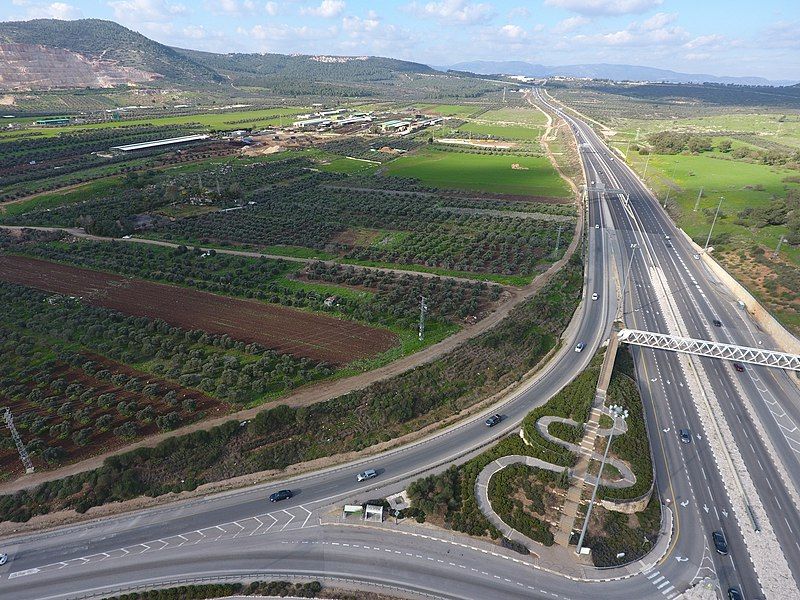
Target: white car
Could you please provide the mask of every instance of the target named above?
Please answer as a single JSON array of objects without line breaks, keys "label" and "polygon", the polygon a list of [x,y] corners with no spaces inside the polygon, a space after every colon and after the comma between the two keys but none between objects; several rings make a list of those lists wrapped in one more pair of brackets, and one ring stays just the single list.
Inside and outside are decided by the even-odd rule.
[{"label": "white car", "polygon": [[0,554],[0,566],[4,565],[7,561],[8,559],[8,555],[4,553],[2,554]]},{"label": "white car", "polygon": [[360,482],[371,479],[377,477],[377,472],[373,469],[369,469],[357,475],[357,481]]},{"label": "white car", "polygon": [[700,258],[699,254],[694,254],[693,257],[695,260],[699,260]]},{"label": "white car", "polygon": [[582,352],[586,345],[584,342],[581,342],[577,344],[575,348],[575,352]]},{"label": "white car", "polygon": [[599,224],[595,224],[595,228],[598,229],[599,229]]},{"label": "white car", "polygon": [[593,301],[599,300],[598,299],[598,293],[594,292],[591,297]]}]

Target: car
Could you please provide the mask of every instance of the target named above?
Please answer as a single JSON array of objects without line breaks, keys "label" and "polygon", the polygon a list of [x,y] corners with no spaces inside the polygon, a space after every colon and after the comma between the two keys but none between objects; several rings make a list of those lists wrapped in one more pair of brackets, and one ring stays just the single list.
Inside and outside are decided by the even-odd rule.
[{"label": "car", "polygon": [[665,234],[665,240],[669,240],[671,239],[669,235],[667,234]]},{"label": "car", "polygon": [[598,293],[594,292],[591,297],[593,301],[595,301],[599,298]]},{"label": "car", "polygon": [[274,493],[269,496],[269,502],[276,502],[292,498],[293,496],[293,491],[286,489]]},{"label": "car", "polygon": [[700,258],[699,254],[695,253],[693,256],[693,257],[695,260],[699,260]]},{"label": "car", "polygon": [[369,469],[362,472],[357,475],[357,481],[360,482],[368,480],[377,477],[377,472],[373,469]]},{"label": "car", "polygon": [[502,420],[502,418],[500,414],[494,414],[485,421],[486,426],[488,427],[492,427],[497,424]]},{"label": "car", "polygon": [[586,345],[584,342],[580,342],[576,345],[575,350],[575,352],[582,352]]},{"label": "car", "polygon": [[724,533],[721,531],[714,531],[712,534],[713,543],[717,552],[722,555],[728,555],[728,545]]},{"label": "car", "polygon": [[743,600],[743,596],[742,595],[737,588],[729,588],[728,591],[728,596],[729,600]]},{"label": "car", "polygon": [[691,442],[691,434],[689,430],[687,429],[680,429],[679,434],[681,441],[682,442],[687,444]]},{"label": "car", "polygon": [[598,229],[599,229],[599,224],[595,224],[595,228]]},{"label": "car", "polygon": [[738,372],[744,372],[744,367],[741,363],[735,362],[733,364],[734,369]]},{"label": "car", "polygon": [[669,242],[667,242],[665,243],[666,247],[671,248],[673,247],[671,243]]},{"label": "car", "polygon": [[717,327],[722,327],[722,322],[718,319],[714,319],[713,321],[713,325]]},{"label": "car", "polygon": [[2,553],[1,555],[0,553],[0,566],[4,565],[8,560],[8,556],[6,553]]}]

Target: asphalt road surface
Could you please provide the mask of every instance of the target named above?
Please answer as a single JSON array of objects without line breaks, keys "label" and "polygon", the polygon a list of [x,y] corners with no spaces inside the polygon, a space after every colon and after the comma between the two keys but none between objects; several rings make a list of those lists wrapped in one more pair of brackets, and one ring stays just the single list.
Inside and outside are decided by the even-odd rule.
[{"label": "asphalt road surface", "polygon": [[[673,354],[644,350],[636,351],[660,493],[677,512],[672,546],[662,561],[646,573],[624,580],[599,583],[576,582],[535,568],[535,562],[478,544],[455,545],[445,540],[413,537],[379,529],[319,526],[318,509],[338,502],[361,501],[398,489],[419,476],[465,460],[499,437],[514,430],[530,409],[542,404],[582,370],[608,334],[617,308],[610,272],[613,263],[620,273],[627,264],[630,243],[645,234],[640,223],[632,223],[614,200],[592,193],[590,197],[586,286],[584,300],[558,354],[536,377],[507,401],[485,413],[501,413],[505,420],[493,429],[485,428],[482,414],[423,441],[352,464],[280,482],[174,504],[81,525],[1,541],[2,551],[10,554],[10,561],[0,569],[0,596],[18,599],[71,598],[124,585],[161,582],[203,574],[261,573],[274,576],[343,577],[360,581],[390,583],[407,590],[448,598],[580,598],[672,598],[700,577],[719,575],[722,589],[734,584],[750,598],[761,591],[730,514],[728,498],[709,451],[702,441],[680,446],[675,428],[699,422],[693,408],[681,392],[681,373]],[[616,179],[631,195],[631,202],[645,217],[645,226],[672,227],[666,217],[648,203],[649,194],[621,164],[610,165],[605,149],[587,126],[572,118],[572,127],[597,149],[582,153],[589,177]],[[640,255],[634,259],[626,315],[629,325],[655,331],[666,330],[655,304],[648,274]],[[728,557],[718,557],[710,548],[710,531],[724,527],[733,551]],[[294,498],[277,506],[265,502],[269,492],[286,487],[298,492]],[[768,390],[785,400],[789,389],[771,382],[779,375],[757,373]],[[357,483],[354,475],[365,468],[376,468],[381,475],[371,482]],[[673,259],[653,243],[653,253],[666,270]],[[673,288],[691,307],[696,300],[690,287]],[[724,309],[715,289],[704,292],[720,315]],[[755,439],[752,459],[772,464]],[[674,249],[689,259],[691,268],[698,269],[687,250],[675,244]],[[719,383],[720,389],[737,396],[736,386]],[[698,328],[704,324],[702,311],[691,314]],[[572,350],[579,340],[588,344],[581,354]],[[679,274],[673,269],[670,280],[677,285]],[[775,498],[789,508],[788,499],[775,494]],[[587,300],[593,290],[599,293],[598,301]]]}]

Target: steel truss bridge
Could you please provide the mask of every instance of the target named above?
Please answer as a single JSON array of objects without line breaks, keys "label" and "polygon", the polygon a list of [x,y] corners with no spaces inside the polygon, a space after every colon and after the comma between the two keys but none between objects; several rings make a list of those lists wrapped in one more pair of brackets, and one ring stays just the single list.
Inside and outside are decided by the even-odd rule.
[{"label": "steel truss bridge", "polygon": [[631,329],[622,329],[618,334],[620,342],[652,348],[692,354],[702,356],[791,370],[800,371],[800,356],[776,351],[735,345]]}]

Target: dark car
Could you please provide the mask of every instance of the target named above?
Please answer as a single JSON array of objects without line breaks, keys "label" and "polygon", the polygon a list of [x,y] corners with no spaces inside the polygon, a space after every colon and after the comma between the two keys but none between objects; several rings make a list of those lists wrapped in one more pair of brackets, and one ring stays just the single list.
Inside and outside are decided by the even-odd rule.
[{"label": "dark car", "polygon": [[728,596],[729,600],[743,600],[743,596],[737,588],[729,588],[728,591]]},{"label": "dark car", "polygon": [[724,533],[721,531],[713,531],[712,538],[717,552],[722,555],[728,555],[728,545]]},{"label": "dark car", "polygon": [[687,444],[691,442],[691,434],[689,430],[687,429],[680,429],[679,434],[681,442],[682,442]]},{"label": "dark car", "polygon": [[276,502],[292,498],[294,493],[290,490],[281,490],[272,494],[271,494],[269,498],[270,502]]},{"label": "dark car", "polygon": [[713,325],[717,327],[721,327],[722,325],[721,321],[717,319],[714,319],[713,321]]},{"label": "dark car", "polygon": [[741,363],[735,362],[733,364],[734,369],[738,372],[744,372],[744,367]]},{"label": "dark car", "polygon": [[485,423],[487,427],[492,427],[499,423],[502,419],[502,418],[500,414],[495,414],[488,418],[485,422]]}]

